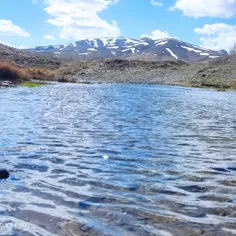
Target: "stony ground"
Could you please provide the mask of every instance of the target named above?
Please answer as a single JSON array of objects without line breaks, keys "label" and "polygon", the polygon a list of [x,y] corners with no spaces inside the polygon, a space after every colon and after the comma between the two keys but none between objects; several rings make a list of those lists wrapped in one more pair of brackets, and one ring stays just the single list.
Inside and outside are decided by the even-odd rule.
[{"label": "stony ground", "polygon": [[57,76],[57,80],[64,82],[93,83],[136,83],[159,84],[176,85],[198,87],[207,87],[221,89],[236,88],[236,62],[228,60],[218,63],[214,62],[213,64],[188,64],[181,61],[176,62],[172,61],[159,62],[137,61],[132,61],[109,59],[104,60],[74,62],[63,64],[58,71]]},{"label": "stony ground", "polygon": [[181,61],[176,62],[174,61],[157,62],[137,61],[120,60],[110,59],[105,60],[87,61],[69,63],[65,64],[59,69],[58,76],[60,80],[83,83],[147,83],[170,84],[175,84],[184,78],[186,73],[189,69],[189,65]]},{"label": "stony ground", "polygon": [[228,88],[236,89],[236,61],[234,60],[226,60],[228,61],[217,63],[219,64],[207,65],[201,66],[197,72],[193,74],[191,78],[190,77],[189,82],[192,86],[199,87],[210,87],[222,89],[230,89]]}]

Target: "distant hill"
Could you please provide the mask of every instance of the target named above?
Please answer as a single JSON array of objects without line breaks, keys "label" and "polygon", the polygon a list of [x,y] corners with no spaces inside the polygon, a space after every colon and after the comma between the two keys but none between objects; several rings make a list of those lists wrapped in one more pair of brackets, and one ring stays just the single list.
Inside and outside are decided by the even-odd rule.
[{"label": "distant hill", "polygon": [[33,55],[27,51],[18,49],[1,44],[0,45],[0,60],[6,61],[10,61],[18,66],[23,67],[34,67],[53,68],[57,68],[60,66],[61,62],[56,58],[45,57],[38,55]]},{"label": "distant hill", "polygon": [[111,58],[118,58],[140,60],[154,61],[177,60],[182,60],[186,62],[203,62],[223,56],[227,52],[223,50],[221,51],[213,51],[188,43],[172,38],[156,40],[146,37],[137,39],[127,38],[111,38],[87,40],[82,40],[72,43],[64,45],[59,45],[39,46],[26,50],[35,55],[40,55],[55,56],[62,59],[77,60]]}]

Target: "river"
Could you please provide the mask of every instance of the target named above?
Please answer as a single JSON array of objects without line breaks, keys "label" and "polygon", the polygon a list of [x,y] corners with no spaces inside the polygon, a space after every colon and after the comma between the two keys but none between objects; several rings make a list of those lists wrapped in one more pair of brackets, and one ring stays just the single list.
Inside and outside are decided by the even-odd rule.
[{"label": "river", "polygon": [[75,84],[54,84],[31,89],[23,87],[0,89],[0,148],[1,168],[10,171],[10,178],[1,182],[0,203],[0,235],[114,235],[157,235],[164,236],[187,235],[235,235],[236,229],[236,95],[234,91],[222,92],[211,90],[152,85],[106,84],[91,85]]}]

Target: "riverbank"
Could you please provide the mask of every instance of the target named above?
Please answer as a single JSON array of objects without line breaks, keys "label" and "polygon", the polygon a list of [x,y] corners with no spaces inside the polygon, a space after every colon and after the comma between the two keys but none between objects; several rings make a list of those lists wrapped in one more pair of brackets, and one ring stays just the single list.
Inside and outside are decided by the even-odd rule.
[{"label": "riverbank", "polygon": [[143,61],[137,61],[117,60],[111,59],[91,61],[75,62],[64,64],[57,70],[57,76],[63,81],[82,83],[128,83],[151,84],[180,85],[179,86],[207,88],[213,88],[222,90],[227,89],[236,89],[236,65],[235,61],[228,58],[228,60],[212,61],[211,64],[190,64],[180,61],[151,62]]},{"label": "riverbank", "polygon": [[112,59],[103,59],[105,60],[82,61],[62,63],[59,67],[50,68],[40,67],[22,67],[10,62],[0,62],[0,86],[16,85],[22,82],[33,80],[81,83],[93,84],[94,83],[127,83],[150,84],[155,84],[176,85],[190,87],[209,88],[213,88],[221,90],[230,89],[236,89],[236,72],[235,61],[230,61],[230,60],[218,63],[208,64],[188,64],[182,61],[170,61],[158,62]]}]

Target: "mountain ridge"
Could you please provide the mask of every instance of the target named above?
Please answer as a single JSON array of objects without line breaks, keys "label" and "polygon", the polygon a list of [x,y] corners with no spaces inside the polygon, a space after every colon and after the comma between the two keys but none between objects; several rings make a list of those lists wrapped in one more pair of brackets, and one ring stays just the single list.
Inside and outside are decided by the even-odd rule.
[{"label": "mountain ridge", "polygon": [[155,61],[176,60],[182,60],[186,62],[202,62],[217,58],[225,55],[225,53],[220,53],[226,50],[216,51],[208,49],[173,38],[157,39],[156,40],[146,37],[136,39],[125,37],[118,38],[102,38],[88,39],[76,41],[72,43],[59,45],[37,46],[26,50],[32,54],[54,56],[61,59],[76,60],[95,59],[110,58],[119,58],[131,60],[151,60]]}]

